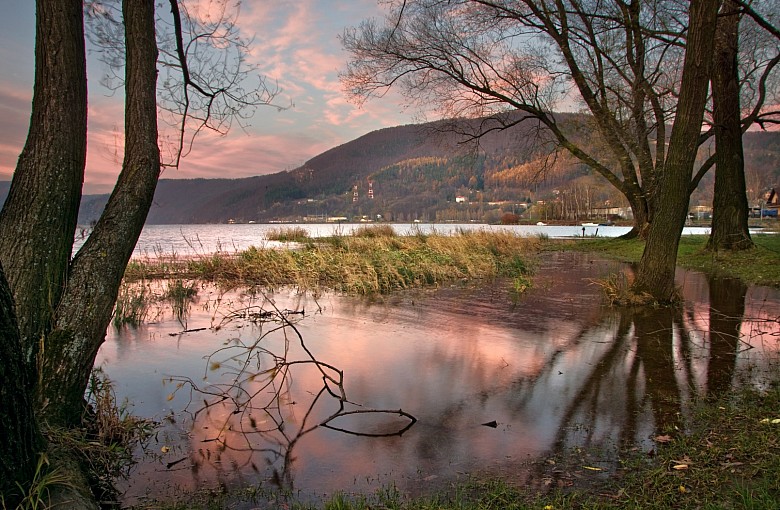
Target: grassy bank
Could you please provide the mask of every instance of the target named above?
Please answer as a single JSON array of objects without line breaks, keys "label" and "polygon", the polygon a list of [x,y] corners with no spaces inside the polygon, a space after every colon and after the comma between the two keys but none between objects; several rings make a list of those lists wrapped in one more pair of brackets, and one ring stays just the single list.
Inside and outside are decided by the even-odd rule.
[{"label": "grassy bank", "polygon": [[520,237],[509,233],[463,232],[452,236],[435,234],[427,235],[396,236],[386,230],[364,229],[354,235],[317,239],[297,238],[299,242],[290,249],[253,247],[234,256],[217,255],[196,257],[189,259],[165,258],[134,261],[129,265],[125,277],[128,282],[155,278],[202,279],[228,286],[255,285],[273,288],[290,285],[309,291],[328,289],[357,294],[385,293],[404,288],[439,285],[460,280],[481,280],[504,276],[514,278],[516,288],[527,284],[525,277],[534,254],[539,248],[539,240]]},{"label": "grassy bank", "polygon": [[[737,277],[748,283],[780,287],[780,234],[752,235],[756,248],[739,252],[709,252],[705,248],[709,236],[684,236],[681,240],[678,252],[678,266],[718,275]],[[641,257],[645,242],[638,240],[602,239],[555,242],[548,245],[552,249],[558,249],[594,252],[629,262],[637,262]]]}]

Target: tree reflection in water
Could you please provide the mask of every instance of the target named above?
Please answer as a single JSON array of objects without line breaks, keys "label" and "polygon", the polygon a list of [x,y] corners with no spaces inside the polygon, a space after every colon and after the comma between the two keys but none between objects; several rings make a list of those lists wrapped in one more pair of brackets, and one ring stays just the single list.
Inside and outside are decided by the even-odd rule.
[{"label": "tree reflection in water", "polygon": [[[685,418],[691,399],[719,395],[733,388],[738,358],[741,350],[753,348],[742,338],[747,287],[741,280],[709,277],[704,288],[688,285],[695,291],[709,291],[709,306],[706,317],[697,317],[704,312],[697,308],[703,300],[701,295],[676,308],[609,308],[596,328],[602,331],[607,324],[614,324],[613,334],[600,340],[609,346],[601,354],[591,359],[592,369],[583,380],[561,415],[560,425],[551,453],[561,455],[576,447],[597,447],[602,453],[609,452],[601,460],[610,467],[617,468],[617,454],[620,447],[629,447],[639,444],[652,449],[653,437],[683,433],[686,425]],[[581,332],[581,338],[589,338],[591,330]],[[760,318],[750,318],[750,322],[767,320]],[[697,330],[704,325],[706,331]],[[777,319],[773,327],[780,325]]]},{"label": "tree reflection in water", "polygon": [[[262,306],[254,305],[228,314],[216,328],[221,328],[233,321],[248,321],[260,327],[260,334],[252,343],[246,343],[236,337],[206,358],[208,368],[203,380],[208,381],[208,371],[220,371],[220,383],[200,384],[188,377],[170,377],[167,382],[176,386],[169,400],[179,391],[189,391],[190,404],[194,435],[202,434],[201,443],[215,443],[217,448],[200,448],[184,458],[168,463],[168,469],[188,459],[194,478],[207,463],[221,481],[227,480],[222,454],[230,450],[230,471],[239,478],[242,468],[250,467],[256,472],[261,470],[258,457],[271,469],[270,480],[284,488],[293,489],[293,449],[302,437],[321,427],[348,434],[367,437],[401,436],[413,426],[418,419],[401,409],[372,409],[348,400],[344,386],[344,373],[336,367],[317,359],[307,347],[294,321],[305,316],[305,311],[280,310],[266,297]],[[308,370],[317,371],[322,385],[292,392],[294,372]],[[363,430],[338,423],[341,418],[367,415],[376,419]],[[291,406],[305,404],[299,401],[305,392],[309,397],[303,416]],[[323,412],[329,403],[332,410]]]},{"label": "tree reflection in water", "polygon": [[745,298],[747,291],[747,286],[740,279],[728,278],[719,279],[709,277],[709,291],[710,303],[709,320],[710,328],[709,332],[710,352],[707,374],[707,390],[709,395],[714,396],[728,391],[731,387],[736,367],[737,356],[740,348],[740,342],[742,323],[745,310]]}]

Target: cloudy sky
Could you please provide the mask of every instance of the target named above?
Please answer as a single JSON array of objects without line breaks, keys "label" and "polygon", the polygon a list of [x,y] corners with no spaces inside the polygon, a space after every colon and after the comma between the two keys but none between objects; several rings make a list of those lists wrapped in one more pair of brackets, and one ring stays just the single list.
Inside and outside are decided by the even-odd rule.
[{"label": "cloudy sky", "polygon": [[[267,107],[258,109],[246,130],[234,128],[226,138],[212,135],[200,137],[193,151],[178,169],[165,169],[163,178],[240,177],[276,172],[297,167],[313,156],[376,129],[412,122],[415,112],[405,111],[397,97],[375,100],[359,108],[346,100],[338,80],[338,72],[344,67],[347,57],[337,38],[346,26],[357,25],[362,19],[381,16],[383,12],[376,0],[243,0],[238,23],[244,36],[255,38],[251,58],[265,76],[278,83],[283,91],[276,102],[295,105],[282,112]],[[1,0],[0,5],[0,174],[0,180],[10,180],[28,130],[33,82],[35,17],[33,0]],[[89,101],[88,152],[85,191],[89,193],[108,192],[113,185],[121,165],[123,110],[123,99],[100,85],[105,68],[92,53],[88,58]]]}]

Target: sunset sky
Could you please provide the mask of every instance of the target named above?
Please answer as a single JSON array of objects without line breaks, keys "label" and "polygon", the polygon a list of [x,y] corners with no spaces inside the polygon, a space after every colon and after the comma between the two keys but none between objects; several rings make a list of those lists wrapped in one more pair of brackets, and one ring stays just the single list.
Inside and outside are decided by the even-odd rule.
[{"label": "sunset sky", "polygon": [[[374,100],[360,108],[348,102],[338,80],[338,72],[344,68],[347,57],[337,38],[346,26],[357,25],[362,19],[381,16],[383,12],[376,0],[243,0],[238,23],[244,36],[255,38],[251,58],[263,74],[283,89],[277,103],[295,106],[280,112],[267,106],[258,109],[245,132],[235,127],[227,137],[209,135],[199,138],[193,151],[178,169],[165,169],[162,178],[240,177],[277,172],[298,167],[313,156],[376,129],[412,122],[416,112],[404,110],[397,97]],[[0,8],[0,180],[10,180],[29,127],[34,65],[35,6],[34,0],[1,0]],[[123,97],[109,93],[100,83],[106,67],[92,53],[88,58],[89,104],[88,149],[85,193],[107,193],[113,185],[122,163]]]}]

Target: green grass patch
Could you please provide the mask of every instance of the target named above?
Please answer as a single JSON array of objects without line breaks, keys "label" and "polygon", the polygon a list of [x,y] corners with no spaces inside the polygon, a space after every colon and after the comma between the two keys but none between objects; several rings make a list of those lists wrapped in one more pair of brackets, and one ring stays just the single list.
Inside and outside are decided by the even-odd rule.
[{"label": "green grass patch", "polygon": [[[683,236],[680,241],[677,264],[682,267],[716,275],[737,277],[748,283],[778,287],[780,283],[780,234],[756,234],[751,237],[755,244],[754,248],[737,252],[725,251],[714,252],[706,250],[708,236]],[[553,242],[548,245],[550,249],[558,249],[596,252],[625,262],[639,262],[644,248],[644,242],[636,239],[630,240],[601,238],[576,241]]]}]

